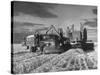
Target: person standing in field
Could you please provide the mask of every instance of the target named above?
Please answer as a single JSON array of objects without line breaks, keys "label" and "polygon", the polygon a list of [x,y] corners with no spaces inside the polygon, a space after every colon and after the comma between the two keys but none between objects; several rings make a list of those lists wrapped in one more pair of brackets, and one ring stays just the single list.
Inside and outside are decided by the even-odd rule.
[{"label": "person standing in field", "polygon": [[39,32],[36,32],[35,35],[35,44],[38,45],[39,45],[40,37],[40,36]]}]

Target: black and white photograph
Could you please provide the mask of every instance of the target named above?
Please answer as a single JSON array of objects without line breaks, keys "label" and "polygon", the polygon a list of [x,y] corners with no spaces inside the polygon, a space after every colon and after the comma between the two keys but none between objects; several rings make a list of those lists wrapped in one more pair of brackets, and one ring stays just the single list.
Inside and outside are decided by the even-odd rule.
[{"label": "black and white photograph", "polygon": [[97,23],[98,19],[98,15],[97,10],[98,12],[97,6],[93,5],[81,5],[57,3],[49,3],[37,2],[19,1],[11,1],[11,73],[14,74],[21,74],[40,73],[61,72],[74,71],[93,70],[97,70],[98,68],[98,55],[97,57],[98,51],[98,36],[98,32],[97,27],[98,27]]}]

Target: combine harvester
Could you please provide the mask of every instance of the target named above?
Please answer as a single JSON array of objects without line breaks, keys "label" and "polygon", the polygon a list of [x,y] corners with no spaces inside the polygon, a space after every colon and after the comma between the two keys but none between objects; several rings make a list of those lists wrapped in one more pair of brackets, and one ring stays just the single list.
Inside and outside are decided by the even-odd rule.
[{"label": "combine harvester", "polygon": [[[73,36],[74,32],[74,24],[72,27],[72,31],[68,30],[67,29],[68,33],[67,31],[68,36],[66,38],[63,34],[63,30],[61,28],[57,30],[59,31],[56,30],[56,29],[52,24],[51,27],[49,27],[45,34],[41,34],[38,32],[37,32],[33,35],[31,35],[27,36],[24,42],[24,43],[27,47],[27,49],[30,49],[30,52],[38,52],[43,54],[50,53],[62,53],[70,49],[80,48],[84,50],[83,51],[87,52],[89,51],[93,51],[94,49],[94,42],[93,44],[92,40],[87,40],[87,29],[82,27],[81,25],[81,29],[82,28],[81,30],[80,28],[79,35],[80,33],[79,38],[75,38],[73,37],[74,35]],[[52,32],[55,31],[56,33],[56,34]],[[51,32],[51,33],[48,32],[52,31]],[[77,40],[72,40],[75,39]]]}]

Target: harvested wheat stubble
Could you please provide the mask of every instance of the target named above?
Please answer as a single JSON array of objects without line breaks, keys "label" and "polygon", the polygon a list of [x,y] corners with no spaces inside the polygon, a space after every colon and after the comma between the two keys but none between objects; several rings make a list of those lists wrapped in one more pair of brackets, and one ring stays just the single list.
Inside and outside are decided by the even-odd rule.
[{"label": "harvested wheat stubble", "polygon": [[52,72],[63,71],[76,70],[93,69],[97,68],[97,63],[96,65],[97,60],[92,58],[93,57],[90,57],[80,49],[72,49],[68,51],[55,57],[51,60],[50,61],[43,64],[43,65],[32,71],[30,72],[37,72],[35,73],[40,72],[47,72],[54,71]]},{"label": "harvested wheat stubble", "polygon": [[37,56],[37,54],[36,53],[26,52],[28,53],[23,53],[19,56],[18,52],[17,54],[13,56],[14,62],[19,62],[23,60],[29,59],[35,56]]},{"label": "harvested wheat stubble", "polygon": [[[94,68],[97,68],[97,58],[98,60],[97,56],[97,52],[95,51],[87,54],[87,56],[91,59],[86,61],[88,62],[93,62],[93,63],[92,67]],[[91,69],[91,65],[89,64],[88,65]],[[91,63],[91,64],[92,64],[92,63]]]},{"label": "harvested wheat stubble", "polygon": [[21,73],[29,73],[33,70],[45,63],[49,61],[54,57],[58,55],[54,54],[56,55],[51,54],[49,55],[42,55],[33,57],[29,59],[23,60],[19,62],[15,62],[14,65],[14,73],[18,74]]},{"label": "harvested wheat stubble", "polygon": [[13,59],[15,60],[13,64],[14,64],[14,73],[18,74],[23,73],[31,73],[46,72],[50,72],[54,71],[52,72],[62,71],[77,70],[96,69],[97,67],[97,59],[96,55],[97,55],[95,51],[94,51],[90,53],[85,53],[80,49],[70,49],[70,50],[64,53],[60,54],[51,54],[45,55],[45,54],[37,56],[37,55],[33,53],[29,53],[23,54],[24,55],[17,57],[17,56]]}]

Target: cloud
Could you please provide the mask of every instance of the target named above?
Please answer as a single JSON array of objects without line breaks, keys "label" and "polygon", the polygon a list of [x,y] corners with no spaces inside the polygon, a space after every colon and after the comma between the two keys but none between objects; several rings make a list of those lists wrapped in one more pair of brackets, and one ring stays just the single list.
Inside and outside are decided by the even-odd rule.
[{"label": "cloud", "polygon": [[13,8],[14,16],[19,15],[19,13],[21,13],[30,14],[30,15],[42,18],[56,18],[59,17],[55,14],[49,11],[54,9],[54,5],[42,3],[26,2],[17,1],[13,1]]},{"label": "cloud", "polygon": [[45,24],[32,23],[23,23],[23,26],[38,26],[36,25],[40,26]]},{"label": "cloud", "polygon": [[97,8],[93,9],[92,8],[92,12],[95,16],[96,14],[96,17],[94,18],[82,19],[85,21],[84,25],[92,27],[97,27],[97,12]]},{"label": "cloud", "polygon": [[[13,33],[21,33],[26,32],[24,33],[29,32],[33,32],[36,28],[37,30],[36,26],[40,26],[38,27],[44,26],[44,24],[33,23],[23,22],[24,23],[18,22],[14,22],[13,25]],[[35,26],[35,27],[34,28],[34,26]]]},{"label": "cloud", "polygon": [[45,24],[33,23],[24,22],[22,23],[18,22],[14,22],[14,24],[12,24],[16,27],[17,26],[31,26],[29,27],[37,26],[41,26]]},{"label": "cloud", "polygon": [[35,31],[42,31],[50,29],[47,27],[42,27],[44,28],[40,28]]},{"label": "cloud", "polygon": [[92,20],[85,19],[85,21],[84,25],[86,25],[92,27],[97,27],[97,18],[92,18]]},{"label": "cloud", "polygon": [[97,9],[92,9],[93,14],[97,15]]},{"label": "cloud", "polygon": [[13,33],[25,33],[29,32],[29,29],[24,27],[16,27],[14,28],[13,29]]}]

